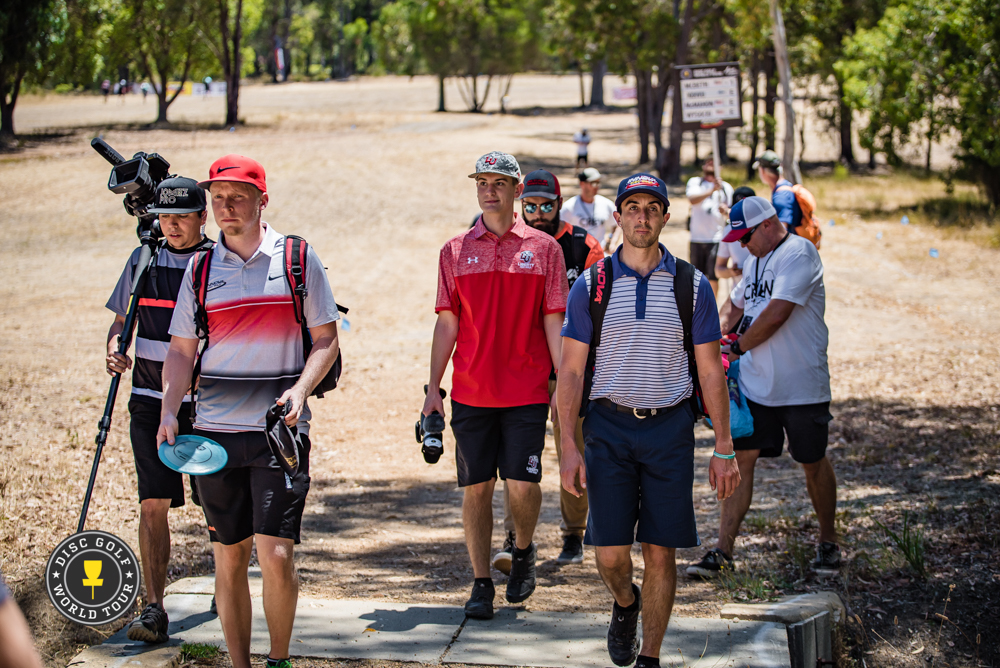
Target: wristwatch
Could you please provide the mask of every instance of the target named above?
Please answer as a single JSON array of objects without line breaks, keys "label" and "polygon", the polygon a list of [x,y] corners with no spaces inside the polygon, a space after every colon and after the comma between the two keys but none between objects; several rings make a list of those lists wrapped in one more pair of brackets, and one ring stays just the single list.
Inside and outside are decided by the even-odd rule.
[{"label": "wristwatch", "polygon": [[734,354],[738,356],[742,356],[746,352],[741,349],[739,343],[739,339],[730,344],[730,353]]}]

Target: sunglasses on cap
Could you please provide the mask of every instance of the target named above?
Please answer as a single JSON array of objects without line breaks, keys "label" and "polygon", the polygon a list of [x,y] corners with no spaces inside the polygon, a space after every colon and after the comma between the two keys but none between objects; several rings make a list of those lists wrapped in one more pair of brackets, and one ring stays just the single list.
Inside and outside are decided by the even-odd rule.
[{"label": "sunglasses on cap", "polygon": [[555,202],[548,202],[543,204],[528,203],[524,203],[523,206],[526,213],[533,214],[540,207],[542,213],[551,213],[555,206]]}]

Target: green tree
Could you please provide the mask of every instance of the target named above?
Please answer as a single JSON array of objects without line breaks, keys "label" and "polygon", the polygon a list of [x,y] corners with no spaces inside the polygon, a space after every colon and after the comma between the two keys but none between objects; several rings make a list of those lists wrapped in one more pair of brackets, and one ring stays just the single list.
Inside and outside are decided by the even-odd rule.
[{"label": "green tree", "polygon": [[206,35],[208,45],[218,61],[227,87],[226,113],[225,124],[231,127],[239,122],[238,115],[240,82],[247,69],[252,69],[253,52],[244,52],[244,35],[251,33],[260,23],[264,0],[208,0],[208,17],[205,24],[207,28]]},{"label": "green tree", "polygon": [[113,0],[59,0],[56,10],[65,17],[61,23],[65,30],[52,35],[52,66],[46,83],[53,86],[61,84],[76,88],[96,87],[98,78],[105,66],[105,56],[113,26]]},{"label": "green tree", "polygon": [[[180,93],[194,66],[212,58],[200,30],[209,16],[209,3],[196,0],[123,0],[115,17],[111,40],[114,50],[124,62],[131,61],[152,85],[158,101],[157,123],[168,123],[167,110]],[[169,83],[179,79],[180,85],[170,94]]]},{"label": "green tree", "polygon": [[16,0],[0,4],[0,138],[10,138],[14,136],[14,110],[22,85],[43,82],[47,76],[51,63],[52,45],[65,30],[65,13],[54,11],[59,8],[55,0]]}]

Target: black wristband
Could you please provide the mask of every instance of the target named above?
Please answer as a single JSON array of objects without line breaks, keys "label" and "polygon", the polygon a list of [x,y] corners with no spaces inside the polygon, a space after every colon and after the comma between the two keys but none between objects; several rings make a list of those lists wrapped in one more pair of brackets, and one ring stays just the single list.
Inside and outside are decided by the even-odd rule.
[{"label": "black wristband", "polygon": [[730,352],[738,356],[742,356],[745,352],[740,348],[739,339],[730,344]]}]

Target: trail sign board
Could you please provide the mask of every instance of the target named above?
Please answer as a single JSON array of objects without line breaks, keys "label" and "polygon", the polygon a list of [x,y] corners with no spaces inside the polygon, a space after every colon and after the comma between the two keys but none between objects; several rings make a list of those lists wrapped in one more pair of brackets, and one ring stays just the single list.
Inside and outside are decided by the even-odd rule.
[{"label": "trail sign board", "polygon": [[682,126],[684,130],[705,130],[715,128],[736,127],[743,126],[741,104],[741,80],[738,62],[726,62],[720,63],[677,66],[681,100]]}]

